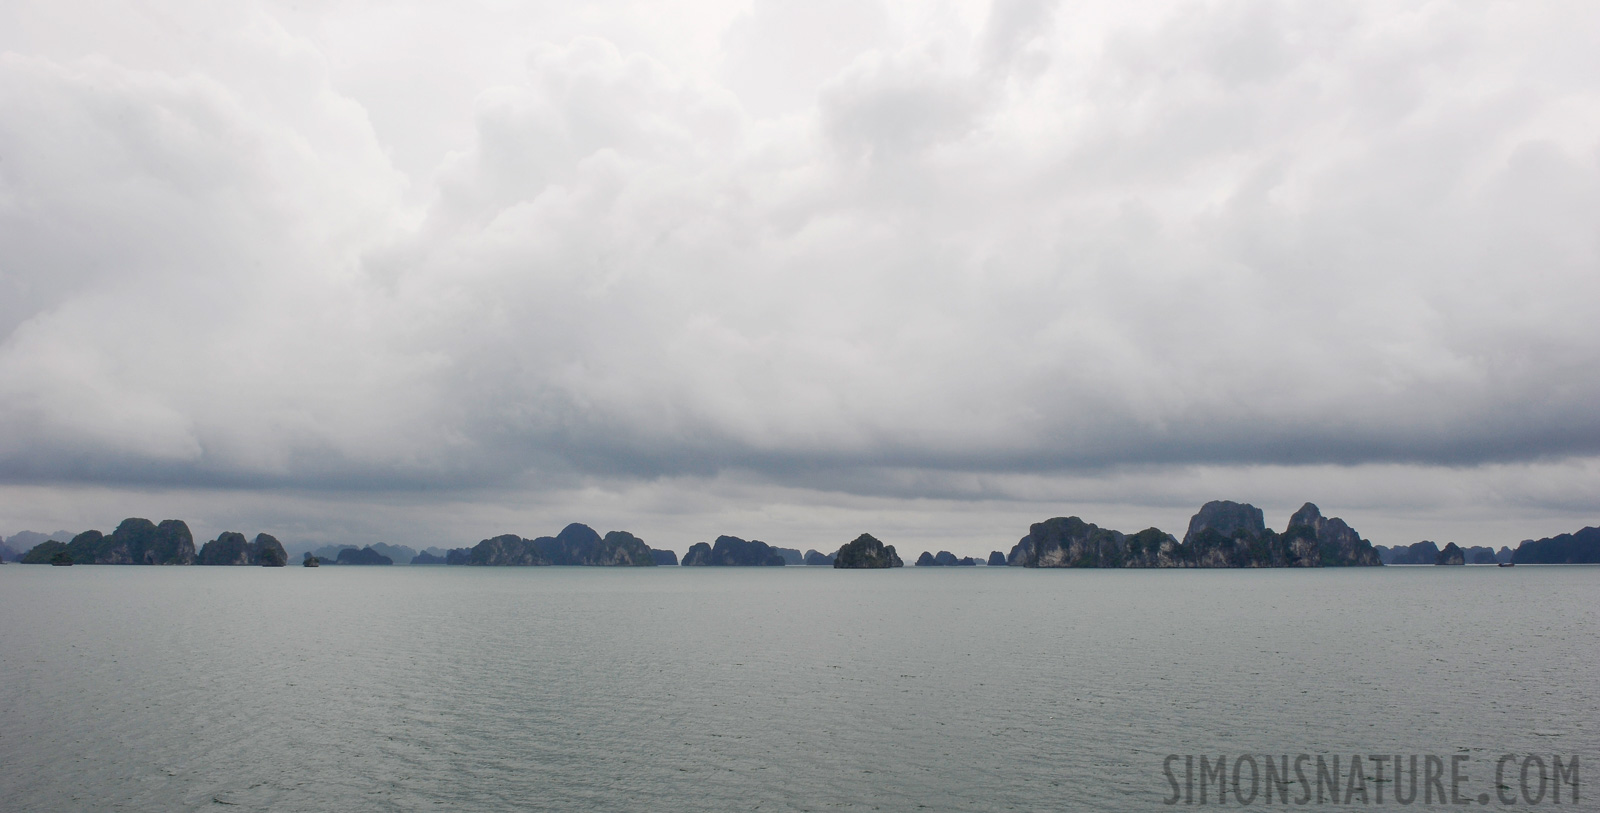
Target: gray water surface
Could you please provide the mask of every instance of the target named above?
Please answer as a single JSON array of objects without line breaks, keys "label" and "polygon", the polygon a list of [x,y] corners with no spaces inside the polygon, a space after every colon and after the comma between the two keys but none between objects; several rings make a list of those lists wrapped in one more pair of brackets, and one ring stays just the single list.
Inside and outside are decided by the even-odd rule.
[{"label": "gray water surface", "polygon": [[[838,571],[820,568],[283,568],[40,567],[0,566],[0,806],[7,810],[1152,810],[1171,794],[1161,766],[1165,754],[1469,754],[1480,773],[1501,753],[1581,754],[1587,767],[1600,763],[1600,567],[1428,568],[1226,571],[1045,571],[993,568]],[[1493,784],[1474,774],[1473,794]]]}]

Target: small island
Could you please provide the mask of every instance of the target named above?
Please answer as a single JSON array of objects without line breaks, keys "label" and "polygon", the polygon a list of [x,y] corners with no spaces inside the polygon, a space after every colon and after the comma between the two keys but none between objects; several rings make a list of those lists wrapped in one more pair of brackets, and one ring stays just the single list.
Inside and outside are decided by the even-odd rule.
[{"label": "small island", "polygon": [[225,532],[203,546],[198,554],[195,564],[209,566],[236,566],[255,565],[271,567],[282,567],[287,565],[288,555],[279,541],[271,535],[259,533],[253,542],[247,541],[243,534],[236,532]]},{"label": "small island", "polygon": [[869,534],[863,533],[854,540],[842,546],[834,558],[832,565],[835,569],[880,569],[904,566],[893,545],[886,546],[879,540]]},{"label": "small island", "polygon": [[976,560],[969,556],[959,558],[949,551],[940,551],[937,555],[924,551],[914,565],[921,567],[938,566],[944,567],[951,566],[977,566]]}]

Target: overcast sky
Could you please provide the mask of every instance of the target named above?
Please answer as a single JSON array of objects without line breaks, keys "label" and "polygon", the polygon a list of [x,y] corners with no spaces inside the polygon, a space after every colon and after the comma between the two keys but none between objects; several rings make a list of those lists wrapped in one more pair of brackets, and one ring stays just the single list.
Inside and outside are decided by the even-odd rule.
[{"label": "overcast sky", "polygon": [[1206,499],[1254,502],[1277,528],[1308,499],[1379,544],[1507,544],[1600,523],[1600,5],[1576,2],[1135,2],[760,0],[700,2],[8,2],[0,3],[0,531],[110,528],[127,515],[187,519],[201,542],[226,529],[303,541],[463,546],[493,534],[545,535],[575,520],[679,550],[724,533],[826,551],[866,530],[907,551],[1008,549],[1032,522],[1068,513],[1128,532],[1154,525],[1177,534]]}]

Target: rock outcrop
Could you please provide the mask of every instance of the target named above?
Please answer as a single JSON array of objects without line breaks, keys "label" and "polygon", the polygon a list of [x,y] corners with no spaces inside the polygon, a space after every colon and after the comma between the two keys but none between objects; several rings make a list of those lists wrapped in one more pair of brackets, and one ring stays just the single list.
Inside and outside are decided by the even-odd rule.
[{"label": "rock outcrop", "polygon": [[[1292,516],[1284,536],[1286,546],[1293,548],[1302,560],[1314,552],[1319,564],[1325,567],[1350,566],[1377,566],[1382,564],[1377,551],[1369,541],[1363,539],[1340,518],[1324,519],[1315,505],[1308,502]],[[1310,541],[1311,549],[1294,547],[1301,540]]]},{"label": "rock outcrop", "polygon": [[804,564],[804,556],[799,550],[779,547],[775,547],[772,549],[781,555],[788,566],[799,566]]},{"label": "rock outcrop", "polygon": [[653,552],[644,541],[627,532],[611,531],[603,537],[599,546],[586,564],[597,566],[656,566],[657,562]]},{"label": "rock outcrop", "polygon": [[1211,529],[1225,539],[1246,538],[1257,538],[1265,534],[1264,514],[1262,510],[1251,505],[1225,501],[1213,501],[1205,504],[1191,520],[1182,544],[1190,545],[1201,532]]},{"label": "rock outcrop", "polygon": [[1446,546],[1438,555],[1435,564],[1440,565],[1465,565],[1465,559],[1464,552],[1453,542],[1449,542]]},{"label": "rock outcrop", "polygon": [[81,532],[65,545],[55,541],[40,543],[23,558],[24,563],[52,563],[58,552],[64,551],[75,564],[189,565],[195,563],[196,555],[192,536],[186,523],[178,520],[166,520],[157,525],[143,518],[130,518],[123,521],[111,535],[105,535],[98,531]]},{"label": "rock outcrop", "polygon": [[1463,550],[1468,563],[1476,565],[1490,565],[1497,564],[1496,554],[1493,548],[1488,547],[1475,546]]},{"label": "rock outcrop", "polygon": [[902,567],[904,563],[898,556],[894,546],[884,544],[873,536],[864,533],[842,547],[832,558],[832,567],[839,569],[879,569],[897,567]]},{"label": "rock outcrop", "polygon": [[1576,532],[1538,540],[1523,541],[1512,554],[1511,561],[1517,564],[1600,564],[1600,527],[1586,527]]},{"label": "rock outcrop", "polygon": [[554,564],[539,549],[533,540],[526,539],[513,534],[506,534],[480,541],[477,545],[470,549],[468,564],[482,566],[542,566]]},{"label": "rock outcrop", "polygon": [[782,566],[786,564],[783,556],[770,546],[758,540],[749,541],[729,536],[719,536],[711,546],[704,542],[693,545],[683,558],[682,566]]},{"label": "rock outcrop", "polygon": [[212,566],[242,566],[247,565],[281,567],[287,564],[288,556],[280,542],[275,538],[262,532],[251,542],[238,532],[226,532],[203,545],[194,564]]},{"label": "rock outcrop", "polygon": [[1269,567],[1370,566],[1381,564],[1378,551],[1339,518],[1324,519],[1315,505],[1308,503],[1292,516],[1287,530],[1281,535],[1265,527],[1261,510],[1247,504],[1220,501],[1207,503],[1192,519],[1183,542],[1153,527],[1130,536],[1088,523],[1076,517],[1056,518],[1033,525],[1006,559],[1008,565],[1030,567],[1162,567],[1200,567],[1204,568]]},{"label": "rock outcrop", "polygon": [[656,565],[661,566],[678,566],[679,562],[675,551],[669,550],[660,550],[652,549],[651,554]]},{"label": "rock outcrop", "polygon": [[830,567],[834,564],[837,554],[823,554],[813,549],[814,550],[807,550],[803,558],[803,564],[809,566],[826,566]]},{"label": "rock outcrop", "polygon": [[1006,559],[1007,565],[1027,567],[1071,567],[1094,568],[1137,567],[1175,567],[1194,566],[1178,542],[1170,535],[1153,528],[1128,536],[1113,530],[1100,528],[1077,517],[1053,518],[1031,526],[1029,534],[1021,539]]},{"label": "rock outcrop", "polygon": [[412,558],[409,564],[413,566],[443,565],[447,564],[446,558],[435,555],[426,551],[422,551]]},{"label": "rock outcrop", "polygon": [[1007,559],[1005,554],[1000,551],[992,551],[988,558],[987,563],[990,566],[1007,566]]},{"label": "rock outcrop", "polygon": [[[1196,567],[1305,567],[1378,566],[1382,564],[1379,552],[1339,518],[1323,518],[1315,504],[1307,503],[1291,517],[1288,528],[1281,534],[1257,526],[1253,518],[1261,513],[1252,506],[1224,502],[1220,521],[1208,524],[1197,514],[1183,546],[1186,559]],[[1231,535],[1223,535],[1222,528],[1231,528]]]},{"label": "rock outcrop", "polygon": [[260,566],[273,567],[283,567],[287,565],[288,555],[281,543],[273,536],[263,533],[258,533],[252,544],[254,551],[254,563]]}]

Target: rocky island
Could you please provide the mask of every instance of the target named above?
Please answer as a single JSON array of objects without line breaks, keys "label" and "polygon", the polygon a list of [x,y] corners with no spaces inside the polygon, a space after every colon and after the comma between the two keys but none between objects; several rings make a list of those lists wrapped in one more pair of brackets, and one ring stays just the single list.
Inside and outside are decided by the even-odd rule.
[{"label": "rocky island", "polygon": [[837,569],[878,569],[896,567],[902,567],[903,563],[892,544],[887,546],[873,536],[864,533],[842,547],[833,558],[832,566]]},{"label": "rocky island", "polygon": [[977,562],[971,556],[958,558],[954,554],[947,551],[940,551],[937,555],[924,551],[915,563],[918,567],[935,566],[976,566]]},{"label": "rocky island", "polygon": [[1375,546],[1382,562],[1388,565],[1432,565],[1436,563],[1441,551],[1435,542],[1425,540],[1408,546],[1401,545],[1390,548],[1382,546]]},{"label": "rocky island", "polygon": [[719,536],[712,545],[702,542],[692,546],[682,559],[682,566],[782,566],[787,565],[784,556],[772,547],[758,540],[749,541],[729,536]]},{"label": "rocky island", "polygon": [[1600,527],[1586,527],[1576,532],[1538,540],[1525,540],[1518,547],[1510,560],[1516,564],[1600,564]]},{"label": "rocky island", "polygon": [[809,566],[822,566],[829,567],[833,566],[837,553],[833,554],[823,554],[813,549],[807,550],[803,557],[803,564]]},{"label": "rocky island", "polygon": [[1308,502],[1291,517],[1288,527],[1281,535],[1265,527],[1262,510],[1250,505],[1223,501],[1208,502],[1192,519],[1183,542],[1153,527],[1131,535],[1089,524],[1076,517],[1056,518],[1034,525],[1012,550],[1006,563],[1022,567],[1137,568],[1200,568],[1374,566],[1382,564],[1375,549],[1338,518],[1324,519],[1316,506]]},{"label": "rocky island", "polygon": [[481,541],[471,549],[461,549],[448,551],[444,560],[451,565],[510,566],[654,566],[658,563],[655,554],[642,540],[627,532],[613,531],[602,537],[589,526],[573,522],[555,536],[526,539],[510,533]]},{"label": "rocky island", "polygon": [[225,532],[216,539],[204,544],[199,552],[195,564],[213,566],[237,566],[250,565],[282,567],[287,565],[288,555],[279,541],[273,536],[263,533],[258,534],[253,542],[247,541],[243,534],[236,532]]},{"label": "rocky island", "polygon": [[389,557],[379,553],[370,546],[359,549],[349,547],[342,549],[332,563],[339,565],[372,566],[384,566],[393,565],[393,560]]},{"label": "rocky island", "polygon": [[1464,551],[1457,545],[1453,542],[1449,542],[1446,546],[1438,555],[1434,564],[1439,565],[1465,565],[1466,561]]},{"label": "rocky island", "polygon": [[192,534],[185,522],[178,520],[165,520],[157,525],[144,518],[127,518],[109,536],[93,529],[80,533],[67,543],[52,540],[36,545],[21,561],[28,564],[60,564],[190,565],[197,560]]},{"label": "rocky island", "polygon": [[[1523,542],[1516,548],[1440,546],[1430,540],[1391,548],[1370,544],[1339,518],[1324,518],[1315,504],[1305,503],[1291,518],[1282,534],[1266,527],[1262,510],[1242,502],[1212,501],[1192,517],[1182,541],[1154,527],[1130,535],[1100,527],[1076,517],[1058,517],[1034,524],[1008,554],[992,551],[986,564],[1051,568],[1216,568],[1373,566],[1383,564],[1600,564],[1600,528],[1586,527],[1574,533]],[[128,518],[109,535],[93,530],[73,535],[60,531],[50,537],[26,531],[7,539],[0,560],[32,564],[173,564],[285,566],[288,557],[281,542],[264,532],[249,542],[240,532],[224,532],[196,552],[190,528],[181,520],[163,520],[159,525],[142,518]],[[330,546],[305,554],[305,564],[393,565],[395,554],[416,565],[561,566],[647,566],[680,564],[673,550],[653,550],[631,533],[612,531],[603,537],[584,524],[573,523],[554,537],[527,539],[510,534],[483,540],[471,548],[415,550],[406,546],[380,543],[364,548]],[[879,568],[904,566],[893,548],[864,533],[834,554],[775,547],[762,542],[721,535],[714,544],[696,543],[682,559],[685,566],[781,566],[794,563],[841,568]],[[916,564],[923,566],[970,566],[981,562],[942,551],[922,554]],[[24,553],[14,546],[20,542],[35,543]]]}]

